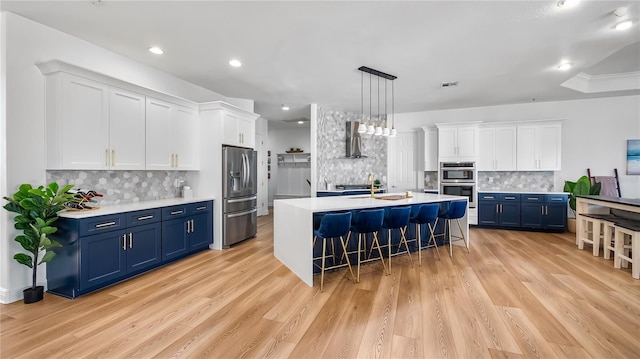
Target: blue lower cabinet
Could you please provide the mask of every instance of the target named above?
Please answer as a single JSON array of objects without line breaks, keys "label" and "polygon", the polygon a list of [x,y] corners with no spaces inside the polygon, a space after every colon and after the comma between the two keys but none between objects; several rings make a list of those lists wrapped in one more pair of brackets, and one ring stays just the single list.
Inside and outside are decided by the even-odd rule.
[{"label": "blue lower cabinet", "polygon": [[541,194],[539,195],[522,195],[522,214],[521,219],[522,223],[522,227],[527,228],[548,230],[565,231],[567,220],[567,208],[568,196],[561,194]]},{"label": "blue lower cabinet", "polygon": [[563,194],[491,193],[479,193],[478,198],[478,225],[482,227],[515,228],[533,229],[559,231],[564,231],[567,220],[567,195]]},{"label": "blue lower cabinet", "polygon": [[521,223],[521,209],[520,194],[488,193],[483,193],[478,195],[478,225],[490,227],[519,227]]},{"label": "blue lower cabinet", "polygon": [[[54,249],[57,255],[47,266],[47,284],[49,292],[69,298],[73,298],[121,281],[133,276],[150,270],[181,257],[206,248],[213,242],[213,201],[209,201],[178,206],[179,210],[169,207],[78,219],[60,218],[56,223],[58,231],[50,236],[61,243],[62,247]],[[165,208],[169,209],[167,221],[163,217]]]}]

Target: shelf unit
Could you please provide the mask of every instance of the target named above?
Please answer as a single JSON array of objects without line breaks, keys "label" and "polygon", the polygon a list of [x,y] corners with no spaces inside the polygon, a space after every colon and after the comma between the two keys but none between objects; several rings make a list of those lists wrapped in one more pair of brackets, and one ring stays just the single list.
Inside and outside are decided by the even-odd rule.
[{"label": "shelf unit", "polygon": [[277,155],[277,162],[279,167],[292,167],[309,168],[311,160],[311,153],[282,153]]}]

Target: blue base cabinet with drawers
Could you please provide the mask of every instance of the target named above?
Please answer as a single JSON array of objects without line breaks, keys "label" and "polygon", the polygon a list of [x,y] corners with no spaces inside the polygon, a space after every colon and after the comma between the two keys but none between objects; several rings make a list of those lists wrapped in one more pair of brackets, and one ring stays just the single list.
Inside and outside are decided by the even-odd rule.
[{"label": "blue base cabinet with drawers", "polygon": [[539,194],[517,193],[479,193],[478,198],[478,227],[531,229],[553,231],[564,231],[567,223],[567,206],[568,198],[567,194]]},{"label": "blue base cabinet with drawers", "polygon": [[68,218],[60,218],[56,223],[59,229],[52,237],[61,243],[62,247],[56,249],[56,258],[47,264],[48,292],[69,298],[74,298],[129,278],[193,253],[207,248],[213,241],[213,201],[205,201],[180,205],[76,219]]}]

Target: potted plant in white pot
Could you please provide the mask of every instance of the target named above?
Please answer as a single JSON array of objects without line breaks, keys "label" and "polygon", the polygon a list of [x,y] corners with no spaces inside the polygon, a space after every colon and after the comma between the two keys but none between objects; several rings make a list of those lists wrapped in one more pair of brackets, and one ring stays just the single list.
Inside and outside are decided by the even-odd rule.
[{"label": "potted plant in white pot", "polygon": [[576,196],[581,195],[599,195],[601,188],[601,182],[596,182],[592,187],[590,181],[587,176],[582,176],[575,182],[569,181],[565,181],[565,183],[563,191],[569,193],[569,206],[572,211],[573,217],[568,218],[568,224],[567,222],[568,231],[572,233],[576,233]]},{"label": "potted plant in white pot", "polygon": [[[23,291],[23,300],[25,304],[36,302],[43,299],[43,286],[37,286],[37,266],[42,263],[46,263],[55,257],[55,252],[48,249],[61,246],[57,241],[51,239],[47,236],[56,232],[58,228],[53,225],[58,218],[57,213],[64,208],[64,204],[72,199],[74,195],[66,193],[74,186],[70,185],[61,188],[54,182],[45,187],[41,186],[34,188],[29,184],[22,184],[17,192],[11,197],[2,197],[9,202],[2,208],[18,214],[14,217],[14,227],[23,233],[14,238],[28,252],[15,254],[13,258],[19,263],[32,269],[32,286]],[[40,258],[41,251],[45,251],[44,255]]]}]

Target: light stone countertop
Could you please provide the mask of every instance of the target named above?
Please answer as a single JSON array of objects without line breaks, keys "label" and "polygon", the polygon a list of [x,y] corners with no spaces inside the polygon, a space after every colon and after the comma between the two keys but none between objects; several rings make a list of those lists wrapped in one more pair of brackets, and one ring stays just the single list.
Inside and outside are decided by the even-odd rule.
[{"label": "light stone countertop", "polygon": [[78,211],[64,210],[58,213],[58,217],[76,219],[87,218],[105,215],[149,209],[185,204],[215,200],[211,197],[196,197],[188,199],[177,197],[177,198],[143,201],[121,204],[115,204],[100,206],[100,208],[94,210]]}]

